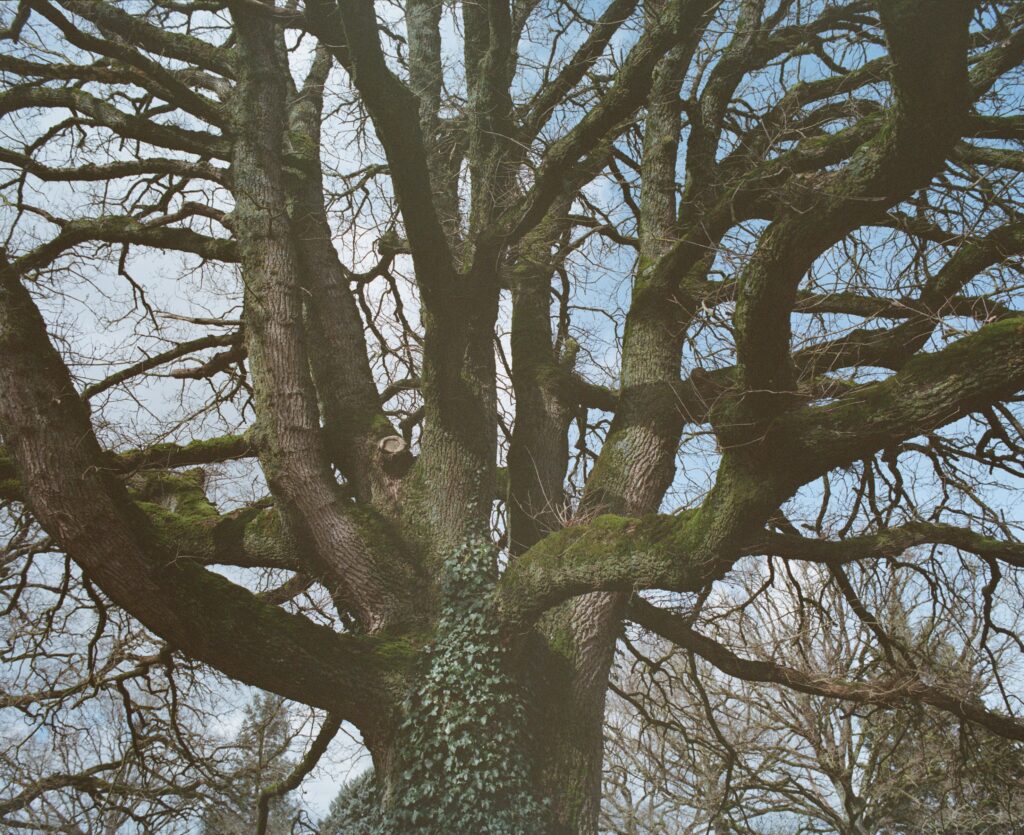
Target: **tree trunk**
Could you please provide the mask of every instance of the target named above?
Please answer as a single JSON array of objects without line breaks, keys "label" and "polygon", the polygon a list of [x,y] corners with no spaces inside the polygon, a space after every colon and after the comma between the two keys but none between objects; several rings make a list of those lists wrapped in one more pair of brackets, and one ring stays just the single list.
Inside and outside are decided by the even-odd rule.
[{"label": "tree trunk", "polygon": [[[496,550],[488,540],[471,538],[445,561],[436,639],[422,653],[399,719],[381,737],[366,740],[373,755],[376,772],[373,800],[339,832],[494,833],[574,833],[595,831],[599,791],[591,776],[600,772],[601,721],[593,725],[593,713],[578,710],[572,696],[572,669],[566,658],[552,649],[537,631],[518,639],[501,632],[492,592],[497,575]],[[364,790],[356,783],[352,792]]]},{"label": "tree trunk", "polygon": [[[531,692],[503,668],[510,659],[507,650],[481,640],[478,634],[442,642],[411,690],[407,711],[391,736],[370,744],[376,769],[373,802],[366,810],[370,815],[337,835],[369,831],[393,833],[476,833],[576,835],[596,832],[600,782],[594,785],[593,774],[600,776],[601,752],[592,742],[601,739],[601,726],[586,722],[592,715],[575,711],[570,700],[558,695],[552,686],[535,686]],[[447,675],[460,657],[471,657],[481,665],[468,674]],[[560,662],[550,658],[548,675],[565,680],[567,671],[556,672]]]}]

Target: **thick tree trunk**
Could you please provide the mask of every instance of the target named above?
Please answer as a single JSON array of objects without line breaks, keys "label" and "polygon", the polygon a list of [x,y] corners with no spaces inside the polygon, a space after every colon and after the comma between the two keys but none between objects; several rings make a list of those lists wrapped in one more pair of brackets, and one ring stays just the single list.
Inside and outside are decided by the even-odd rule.
[{"label": "thick tree trunk", "polygon": [[[600,772],[600,748],[593,750],[592,741],[600,738],[601,725],[583,726],[572,694],[572,667],[536,632],[517,639],[501,632],[492,591],[497,578],[496,549],[487,539],[475,538],[460,546],[444,561],[440,609],[435,641],[425,649],[410,682],[400,718],[382,735],[366,741],[373,755],[376,773],[373,798],[340,834],[361,832],[522,835],[526,833],[572,833],[594,831],[580,826],[580,809],[591,815],[598,788],[589,782],[589,775]],[[564,733],[559,727],[571,727],[579,736]]]},{"label": "thick tree trunk", "polygon": [[[527,685],[506,671],[505,662],[512,662],[507,651],[467,633],[441,641],[410,690],[407,713],[389,736],[370,741],[375,767],[375,789],[366,817],[336,835],[370,831],[432,835],[492,833],[496,835],[572,835],[595,832],[599,802],[592,775],[600,775],[601,751],[592,744],[601,738],[601,726],[587,723],[593,714],[579,712],[561,688],[569,681],[566,664],[551,656],[545,661],[544,684]],[[476,663],[454,672],[458,659],[472,656]],[[532,676],[539,672],[534,662]]]},{"label": "thick tree trunk", "polygon": [[[869,349],[852,338],[816,346],[814,363],[793,354],[791,327],[801,281],[817,259],[857,226],[872,223],[935,176],[959,139],[985,135],[962,130],[969,94],[981,95],[986,61],[965,62],[971,3],[888,0],[875,5],[888,44],[892,105],[868,118],[876,137],[843,151],[828,130],[776,158],[767,152],[789,135],[787,107],[816,107],[818,81],[785,91],[769,120],[720,160],[722,141],[742,80],[776,60],[787,3],[767,18],[764,2],[743,0],[734,14],[712,0],[644,0],[645,30],[604,94],[594,64],[637,4],[614,0],[577,54],[528,102],[519,102],[515,43],[535,2],[463,4],[465,94],[450,95],[441,3],[409,0],[406,11],[408,85],[381,41],[372,0],[305,0],[300,24],[322,40],[303,88],[294,83],[285,36],[294,16],[279,3],[228,2],[236,23],[226,46],[203,48],[197,90],[140,54],[119,77],[129,37],[110,42],[80,78],[125,77],[217,126],[217,136],[148,119],[164,109],[111,116],[83,90],[22,85],[2,113],[20,111],[19,98],[84,113],[128,140],[168,144],[176,158],[138,161],[149,167],[209,171],[235,195],[226,239],[206,238],[168,214],[99,218],[91,233],[73,221],[16,267],[0,255],[0,427],[18,472],[17,489],[46,530],[105,592],[169,645],[248,684],[264,687],[356,723],[374,757],[375,778],[348,833],[595,833],[600,811],[605,693],[629,594],[636,589],[708,590],[759,537],[785,500],[810,479],[1018,393],[1024,379],[1017,323],[999,323],[909,366],[941,310],[977,273],[1019,249],[1020,227],[1001,227],[955,254],[899,328],[881,331],[894,378],[859,387],[826,408],[810,407],[799,375],[853,364],[835,356]],[[205,511],[188,525],[188,545],[167,535],[187,517],[146,503],[93,435],[90,414],[25,287],[60,249],[95,236],[106,243],[147,242],[238,261],[244,284],[243,339],[257,422],[246,435],[274,499],[222,517],[197,489]],[[344,67],[380,140],[415,274],[423,337],[402,325],[415,355],[424,426],[397,466],[380,445],[395,432],[377,385],[348,271],[338,259],[320,151],[323,93],[334,59]],[[569,427],[585,403],[573,367],[581,346],[569,338],[569,289],[555,336],[550,308],[552,280],[579,244],[572,231],[597,216],[579,189],[604,166],[641,104],[644,112],[637,265],[625,327],[613,418],[569,528]],[[346,632],[339,635],[205,570],[268,518],[287,534],[275,555],[223,564],[295,569],[330,592]],[[726,380],[712,398],[680,368],[684,342],[703,306],[730,291],[735,297],[735,365],[700,377]],[[686,515],[655,517],[671,484],[684,423],[710,425],[723,452],[712,490]],[[494,344],[504,288],[512,295],[511,373],[516,415],[506,456],[508,573],[500,580],[494,524],[500,394]],[[732,283],[707,280],[728,228],[751,218],[770,221]],[[129,22],[179,60],[203,40],[164,33],[112,5],[62,1],[88,19]],[[806,675],[726,654],[721,670],[831,696]],[[698,85],[682,85],[707,21],[719,8],[736,30],[726,50],[701,46]],[[583,80],[594,107],[558,140],[552,131]],[[679,646],[722,656],[726,648],[677,623]],[[686,186],[677,207],[681,100],[689,131]],[[39,76],[47,83],[78,78],[75,68],[55,65]],[[658,610],[634,598],[629,614],[645,627]],[[690,386],[708,404],[688,413],[679,398]],[[826,33],[787,25],[784,42]],[[851,96],[862,83],[853,69],[840,80]],[[792,537],[802,548],[851,545]],[[1000,61],[1019,64],[1017,35]],[[50,3],[21,4],[54,21]],[[978,370],[997,366],[1004,378],[994,383]],[[230,171],[207,166],[206,157],[230,161]],[[883,701],[849,685],[862,701]]]}]

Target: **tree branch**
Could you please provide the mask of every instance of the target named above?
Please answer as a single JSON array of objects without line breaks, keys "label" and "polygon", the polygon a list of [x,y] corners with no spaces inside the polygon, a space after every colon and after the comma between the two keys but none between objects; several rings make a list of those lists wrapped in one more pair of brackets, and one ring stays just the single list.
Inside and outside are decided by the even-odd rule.
[{"label": "tree branch", "polygon": [[745,681],[779,684],[800,692],[857,703],[896,706],[912,700],[928,704],[983,727],[1000,736],[1011,739],[1024,740],[1024,722],[989,710],[976,701],[961,698],[925,683],[911,673],[903,673],[869,682],[850,682],[836,679],[831,676],[811,674],[772,662],[742,658],[720,643],[696,632],[681,618],[635,597],[629,604],[629,618],[640,625],[686,649],[697,654],[727,674]]},{"label": "tree branch", "polygon": [[878,383],[867,384],[825,406],[806,408],[780,419],[771,431],[774,437],[789,439],[777,445],[784,455],[796,456],[793,474],[804,483],[835,467],[843,466],[912,437],[937,429],[1002,399],[1010,398],[1024,388],[1024,318],[1014,317],[989,324],[938,352],[914,356],[899,372]]},{"label": "tree branch", "polygon": [[25,289],[5,263],[0,278],[0,430],[26,491],[26,500],[36,518],[112,600],[169,643],[238,680],[334,711],[372,729],[387,709],[388,675],[402,666],[402,642],[339,635],[304,618],[259,602],[251,593],[192,562],[180,562],[164,551],[150,522],[130,500],[123,485],[110,474],[90,424],[87,408],[74,390],[69,373],[47,337],[45,324]]},{"label": "tree branch", "polygon": [[1024,543],[998,539],[968,529],[946,524],[915,521],[869,534],[865,534],[835,541],[808,538],[793,534],[768,532],[747,550],[748,554],[766,554],[830,565],[840,565],[850,562],[896,556],[915,546],[930,544],[948,545],[962,551],[973,553],[984,559],[995,559],[1018,568],[1024,568]]},{"label": "tree branch", "polygon": [[302,759],[286,777],[261,790],[257,802],[257,818],[256,835],[266,835],[271,801],[295,789],[310,771],[315,767],[340,728],[341,718],[332,714],[326,717],[317,736]]}]

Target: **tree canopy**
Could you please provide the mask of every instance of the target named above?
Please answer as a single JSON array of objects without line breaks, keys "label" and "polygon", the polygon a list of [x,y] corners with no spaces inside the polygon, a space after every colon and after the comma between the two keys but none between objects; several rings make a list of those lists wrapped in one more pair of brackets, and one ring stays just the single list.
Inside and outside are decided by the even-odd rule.
[{"label": "tree canopy", "polygon": [[[0,501],[2,626],[0,826],[26,829],[175,831],[218,784],[257,803],[251,818],[262,831],[344,726],[358,733],[374,764],[335,817],[368,810],[354,828],[385,832],[593,833],[599,828],[606,694],[625,628],[772,700],[791,692],[856,711],[923,710],[940,730],[921,731],[918,760],[964,727],[1012,748],[1024,738],[1021,715],[1024,329],[1021,302],[1024,5],[1016,0],[404,0],[23,0],[0,7],[0,195]],[[268,786],[237,788],[211,727],[223,694],[240,683],[304,710],[305,735]],[[694,674],[680,711],[714,704]],[[729,780],[702,798],[731,809]],[[856,664],[821,648],[858,646]]]}]

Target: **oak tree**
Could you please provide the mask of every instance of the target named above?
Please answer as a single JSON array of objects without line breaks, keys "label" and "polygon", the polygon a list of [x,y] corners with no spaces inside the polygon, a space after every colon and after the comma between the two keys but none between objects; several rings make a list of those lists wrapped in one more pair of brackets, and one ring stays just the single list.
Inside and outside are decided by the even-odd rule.
[{"label": "oak tree", "polygon": [[[1023,467],[1024,324],[1020,316],[1022,122],[1018,68],[1024,57],[1024,5],[1012,0],[452,0],[24,0],[4,5],[0,56],[4,234],[0,273],[0,465],[9,668],[1,706],[43,726],[101,692],[123,707],[128,729],[117,752],[12,783],[0,806],[5,827],[60,814],[80,823],[135,791],[118,820],[168,821],[206,786],[181,714],[210,676],[223,676],[319,711],[323,726],[274,796],[295,787],[343,721],[355,727],[373,759],[366,827],[387,832],[594,832],[598,826],[605,699],[616,642],[628,620],[736,678],[881,708],[916,702],[1014,741],[1024,738],[1016,680],[1023,557],[1013,499]],[[870,634],[880,660],[866,678],[724,643],[702,617],[741,574],[767,588],[817,563]],[[998,683],[981,694],[933,672],[856,588],[879,576],[908,576],[926,592],[929,618],[955,618],[951,600],[972,599],[985,627],[964,644]]]}]

